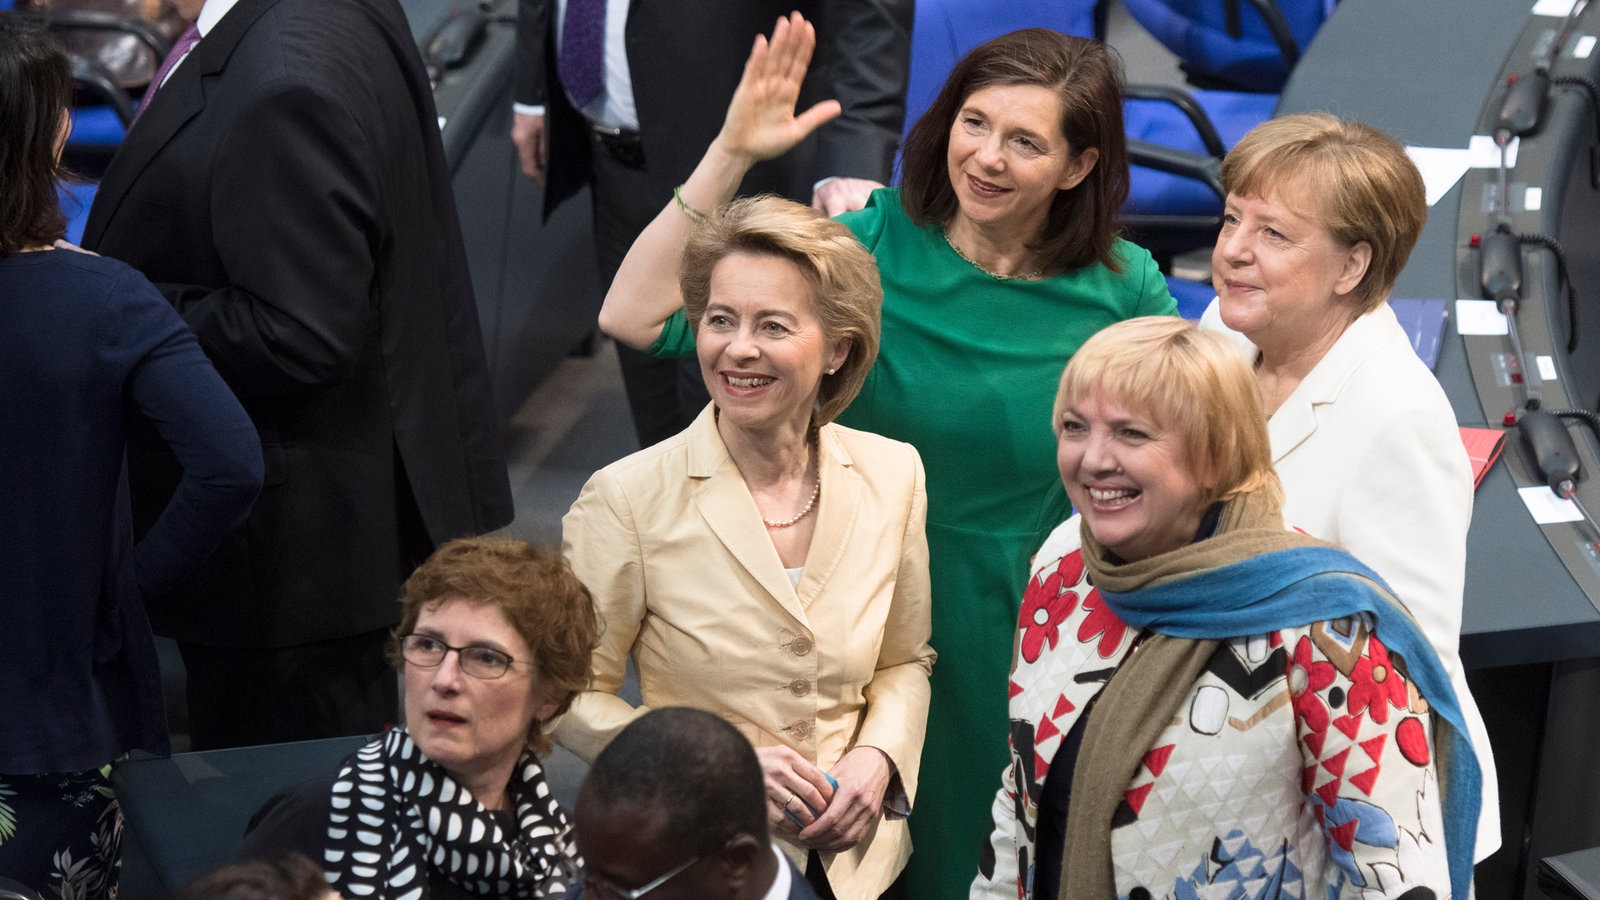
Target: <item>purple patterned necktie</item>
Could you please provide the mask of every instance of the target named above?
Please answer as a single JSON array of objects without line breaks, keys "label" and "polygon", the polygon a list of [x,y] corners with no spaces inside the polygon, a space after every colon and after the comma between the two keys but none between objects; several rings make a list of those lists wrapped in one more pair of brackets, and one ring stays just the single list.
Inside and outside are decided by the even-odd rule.
[{"label": "purple patterned necktie", "polygon": [[584,108],[603,93],[604,43],[606,0],[569,0],[566,6],[558,65],[558,73],[567,95],[577,108]]},{"label": "purple patterned necktie", "polygon": [[191,24],[179,37],[166,57],[151,82],[133,118],[134,124],[148,107],[156,94],[164,83],[171,70],[199,40],[201,36],[196,25]]}]

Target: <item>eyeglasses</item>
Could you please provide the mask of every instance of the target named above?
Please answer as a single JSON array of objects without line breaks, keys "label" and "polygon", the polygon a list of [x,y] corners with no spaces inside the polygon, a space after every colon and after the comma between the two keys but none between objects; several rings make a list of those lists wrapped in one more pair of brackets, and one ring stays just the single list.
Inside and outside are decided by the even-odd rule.
[{"label": "eyeglasses", "polygon": [[674,878],[717,851],[713,850],[701,854],[681,864],[643,886],[636,889],[626,889],[613,885],[595,875],[587,875],[585,879],[585,889],[600,897],[614,897],[620,900],[636,900],[661,887]]},{"label": "eyeglasses", "polygon": [[493,648],[481,646],[454,647],[428,635],[410,634],[401,637],[401,654],[406,661],[423,668],[432,668],[441,665],[449,651],[458,652],[458,664],[465,673],[481,680],[492,680],[502,677],[516,660],[507,654]]}]

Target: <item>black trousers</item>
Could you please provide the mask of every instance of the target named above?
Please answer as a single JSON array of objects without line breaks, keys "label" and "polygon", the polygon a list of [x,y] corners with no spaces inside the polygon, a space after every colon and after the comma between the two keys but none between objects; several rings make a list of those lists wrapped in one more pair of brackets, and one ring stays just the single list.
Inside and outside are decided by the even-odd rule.
[{"label": "black trousers", "polygon": [[389,629],[382,629],[350,637],[280,648],[222,648],[179,642],[187,673],[187,692],[193,749],[202,750],[375,733],[400,720],[398,676],[386,657]]},{"label": "black trousers", "polygon": [[[596,252],[602,290],[608,290],[625,255],[640,233],[671,199],[673,184],[661,184],[661,176],[650,173],[648,159],[635,166],[618,161],[596,138],[591,143],[593,166],[592,198]],[[685,429],[710,400],[696,359],[662,360],[620,345],[616,348],[631,413],[641,448],[650,446]]]}]

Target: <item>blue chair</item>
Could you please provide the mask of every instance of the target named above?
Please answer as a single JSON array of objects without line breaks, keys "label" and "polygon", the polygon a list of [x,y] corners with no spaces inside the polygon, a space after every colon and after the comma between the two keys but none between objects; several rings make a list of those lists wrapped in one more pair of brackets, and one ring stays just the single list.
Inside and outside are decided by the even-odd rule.
[{"label": "blue chair", "polygon": [[1201,87],[1272,93],[1280,92],[1302,52],[1331,13],[1336,0],[1122,0],[1127,10],[1136,21],[1178,57],[1191,83]]},{"label": "blue chair", "polygon": [[137,845],[127,857],[138,862],[140,871],[127,871],[129,863],[125,861],[124,879],[140,885],[141,897],[175,892],[197,876],[229,862],[241,843],[249,818],[269,797],[304,780],[335,773],[340,761],[371,738],[362,736],[176,754],[169,758],[138,756],[115,763],[110,777],[126,818],[124,843]]},{"label": "blue chair", "polygon": [[1275,95],[1184,89],[1163,86],[1129,85],[1123,110],[1130,151],[1130,193],[1123,209],[1123,222],[1133,236],[1161,259],[1213,242],[1219,228],[1224,197],[1220,179],[1221,159],[1253,126],[1270,117],[1277,100]]},{"label": "blue chair", "polygon": [[1125,111],[1133,168],[1125,221],[1131,233],[1162,259],[1212,242],[1219,228],[1223,201],[1218,174],[1222,157],[1248,130],[1271,116],[1276,105],[1279,90],[1307,44],[1331,11],[1333,0],[1123,0],[1134,18],[1177,55],[1195,90],[1130,85]]},{"label": "blue chair", "polygon": [[[129,97],[104,68],[88,60],[73,55],[71,59],[72,74],[82,96],[93,97],[96,103],[75,106],[70,112],[72,123],[65,156],[69,170],[86,176],[98,170],[110,157],[121,142],[132,119],[133,107]],[[57,191],[62,211],[69,221],[65,239],[75,244],[80,242],[97,186],[95,180],[74,180],[57,184]]]}]

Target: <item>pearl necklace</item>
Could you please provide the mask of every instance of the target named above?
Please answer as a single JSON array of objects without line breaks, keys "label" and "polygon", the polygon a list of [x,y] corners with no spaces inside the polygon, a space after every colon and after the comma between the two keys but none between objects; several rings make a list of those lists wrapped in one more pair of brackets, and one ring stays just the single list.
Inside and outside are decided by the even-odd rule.
[{"label": "pearl necklace", "polygon": [[763,523],[769,528],[785,528],[793,526],[808,516],[813,510],[820,496],[820,475],[819,475],[809,499],[802,510],[794,516],[786,520],[780,521],[773,521],[762,518]]},{"label": "pearl necklace", "polygon": [[941,228],[941,233],[947,244],[957,256],[990,277],[1003,281],[1032,281],[1037,280],[1043,276],[1045,271],[1041,268],[1030,272],[1014,274],[1005,274],[993,271],[965,254],[951,239],[946,229]]}]

